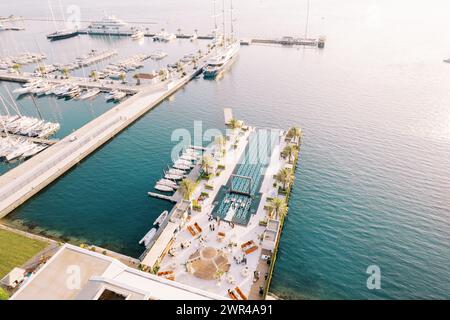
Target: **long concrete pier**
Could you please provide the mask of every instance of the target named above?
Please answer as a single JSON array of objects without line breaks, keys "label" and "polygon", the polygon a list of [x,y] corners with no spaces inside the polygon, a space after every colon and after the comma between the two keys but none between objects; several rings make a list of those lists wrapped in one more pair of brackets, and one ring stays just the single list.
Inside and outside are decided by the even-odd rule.
[{"label": "long concrete pier", "polygon": [[103,114],[37,155],[15,168],[0,176],[0,218],[5,216],[62,175],[67,171],[146,113],[186,84],[201,72],[201,67],[206,63],[209,56],[205,56],[199,61],[197,70],[190,65],[185,76],[168,80],[156,85],[140,86],[136,94]]}]

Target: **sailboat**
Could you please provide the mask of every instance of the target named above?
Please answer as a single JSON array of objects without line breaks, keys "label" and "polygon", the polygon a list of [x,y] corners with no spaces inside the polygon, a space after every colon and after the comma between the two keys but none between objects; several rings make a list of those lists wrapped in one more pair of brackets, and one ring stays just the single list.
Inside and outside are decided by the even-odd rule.
[{"label": "sailboat", "polygon": [[[79,33],[77,29],[62,29],[60,30],[55,30],[55,31],[56,32],[51,33],[46,36],[47,38],[48,39],[52,41],[60,40],[77,36]],[[51,3],[49,3],[51,14],[54,21],[55,23],[55,20],[52,8],[50,4]],[[55,24],[55,29],[56,29],[56,22]]]},{"label": "sailboat", "polygon": [[238,40],[234,38],[233,19],[233,5],[231,0],[230,14],[231,18],[231,32],[230,39],[227,40],[225,36],[225,12],[224,3],[223,6],[223,48],[218,50],[220,51],[217,54],[209,60],[207,65],[204,67],[203,72],[204,78],[215,78],[221,74],[228,69],[230,65],[234,62],[239,52],[240,48],[240,44]]}]

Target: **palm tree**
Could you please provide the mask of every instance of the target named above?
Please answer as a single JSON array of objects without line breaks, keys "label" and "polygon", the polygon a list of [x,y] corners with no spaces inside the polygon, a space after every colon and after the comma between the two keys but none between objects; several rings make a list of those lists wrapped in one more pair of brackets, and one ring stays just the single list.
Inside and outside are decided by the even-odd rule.
[{"label": "palm tree", "polygon": [[233,131],[233,135],[235,135],[236,131],[240,126],[240,122],[236,118],[232,118],[229,122],[229,126],[232,130]]},{"label": "palm tree", "polygon": [[286,190],[287,186],[292,182],[293,178],[292,170],[288,168],[282,168],[275,176],[275,180],[283,185],[283,190]]},{"label": "palm tree", "polygon": [[177,71],[178,72],[180,73],[184,71],[184,69],[181,63],[181,62],[178,61],[176,65]]},{"label": "palm tree", "polygon": [[119,80],[121,80],[121,83],[124,84],[125,84],[125,81],[126,77],[125,72],[124,74],[123,72],[119,74]]},{"label": "palm tree", "polygon": [[98,79],[98,75],[96,71],[94,70],[93,69],[89,75],[89,77],[93,79],[95,81],[99,80]]},{"label": "palm tree", "polygon": [[67,68],[63,68],[62,71],[63,76],[67,79],[69,76],[69,69]]},{"label": "palm tree", "polygon": [[166,79],[166,73],[162,68],[159,72],[160,79],[161,81],[165,81]]},{"label": "palm tree", "polygon": [[134,74],[133,76],[134,80],[135,78],[137,82],[136,81],[136,85],[140,85],[140,79],[138,74]]},{"label": "palm tree", "polygon": [[197,52],[199,57],[202,57],[202,51],[200,48]]},{"label": "palm tree", "polygon": [[288,138],[299,138],[301,134],[301,129],[298,127],[291,127],[288,132],[287,135]]},{"label": "palm tree", "polygon": [[285,217],[287,213],[287,206],[285,200],[282,198],[275,198],[270,201],[270,205],[273,211],[271,212],[275,213],[275,217],[279,219],[281,219]]},{"label": "palm tree", "polygon": [[21,73],[21,65],[17,63],[15,63],[12,67],[17,73]]},{"label": "palm tree", "polygon": [[183,179],[180,183],[179,188],[180,191],[183,196],[184,199],[189,201],[191,198],[194,191],[195,191],[196,185],[192,180],[187,179]]},{"label": "palm tree", "polygon": [[200,165],[203,171],[208,175],[210,174],[210,169],[213,165],[213,161],[211,156],[208,153],[201,158]]},{"label": "palm tree", "polygon": [[218,135],[220,136],[216,136],[215,141],[215,143],[218,147],[221,153],[224,151],[226,143],[225,137],[222,135]]},{"label": "palm tree", "polygon": [[179,28],[177,29],[178,35],[181,35],[181,28]]},{"label": "palm tree", "polygon": [[285,157],[287,157],[289,163],[292,163],[292,159],[295,158],[295,153],[297,152],[297,148],[295,146],[291,145],[288,145],[284,147],[283,152],[282,152]]}]

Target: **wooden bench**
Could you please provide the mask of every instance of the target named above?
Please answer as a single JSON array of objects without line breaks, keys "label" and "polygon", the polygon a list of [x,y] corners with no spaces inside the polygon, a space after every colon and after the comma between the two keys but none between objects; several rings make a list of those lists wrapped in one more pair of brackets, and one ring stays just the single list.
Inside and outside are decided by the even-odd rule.
[{"label": "wooden bench", "polygon": [[199,233],[201,233],[202,232],[202,228],[199,226],[197,222],[196,221],[194,225],[198,232]]},{"label": "wooden bench", "polygon": [[253,243],[253,240],[251,240],[247,241],[247,242],[242,244],[241,247],[242,249],[247,246],[248,246]]},{"label": "wooden bench", "polygon": [[192,226],[188,226],[187,228],[189,232],[190,232],[193,237],[194,235],[195,237],[196,233],[193,229]]},{"label": "wooden bench", "polygon": [[228,296],[233,300],[238,300],[238,299],[235,294],[231,291],[228,291]]},{"label": "wooden bench", "polygon": [[243,300],[248,300],[247,296],[241,291],[239,287],[236,287],[235,290],[239,295],[242,299]]},{"label": "wooden bench", "polygon": [[258,248],[259,247],[255,245],[251,247],[252,248],[247,249],[243,252],[245,252],[245,254],[249,254],[257,250]]}]

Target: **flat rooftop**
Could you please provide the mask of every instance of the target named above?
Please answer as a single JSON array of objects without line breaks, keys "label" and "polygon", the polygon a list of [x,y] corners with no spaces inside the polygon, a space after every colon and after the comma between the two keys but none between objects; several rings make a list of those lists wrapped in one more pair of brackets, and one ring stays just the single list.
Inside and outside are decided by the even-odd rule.
[{"label": "flat rooftop", "polygon": [[125,299],[155,300],[160,299],[181,300],[193,300],[216,299],[221,297],[181,284],[135,269],[129,268],[114,258],[74,246],[66,244],[12,296],[12,300],[70,300],[74,299],[89,300],[103,299],[107,297],[114,297],[121,296]]}]

